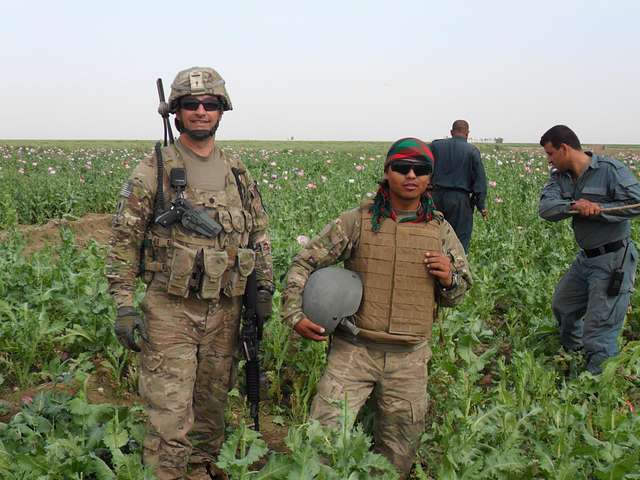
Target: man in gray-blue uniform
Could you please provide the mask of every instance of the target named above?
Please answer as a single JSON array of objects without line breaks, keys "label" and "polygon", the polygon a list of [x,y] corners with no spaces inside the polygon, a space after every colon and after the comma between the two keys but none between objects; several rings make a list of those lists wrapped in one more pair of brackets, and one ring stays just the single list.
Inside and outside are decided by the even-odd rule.
[{"label": "man in gray-blue uniform", "polygon": [[433,140],[430,147],[435,158],[434,170],[432,180],[433,190],[432,195],[436,208],[444,214],[446,220],[451,224],[466,252],[468,251],[473,225],[473,214],[474,206],[481,212],[483,219],[487,217],[486,197],[487,193],[487,181],[479,150],[467,141],[469,133],[469,123],[464,120],[456,120],[452,126],[450,139]]},{"label": "man in gray-blue uniform", "polygon": [[602,373],[602,362],[618,353],[617,338],[622,328],[633,288],[638,253],[630,237],[630,217],[640,215],[640,207],[624,208],[640,201],[640,184],[628,168],[617,160],[583,151],[575,132],[563,125],[556,125],[543,134],[540,141],[552,167],[550,179],[543,189],[539,204],[539,214],[545,220],[556,221],[571,217],[576,241],[581,249],[570,268],[557,285],[552,302],[552,309],[559,323],[561,343],[566,350],[572,351],[584,349],[588,370],[594,374]]}]

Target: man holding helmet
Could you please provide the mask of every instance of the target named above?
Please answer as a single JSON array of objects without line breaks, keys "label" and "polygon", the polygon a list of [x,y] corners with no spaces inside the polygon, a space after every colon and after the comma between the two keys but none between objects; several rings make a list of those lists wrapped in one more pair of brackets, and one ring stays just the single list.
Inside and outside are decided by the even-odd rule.
[{"label": "man holding helmet", "polygon": [[[143,458],[160,480],[213,478],[212,464],[224,437],[224,413],[228,390],[234,385],[242,298],[248,276],[256,268],[259,313],[265,319],[270,315],[273,280],[270,241],[267,232],[268,219],[256,185],[240,159],[225,154],[215,143],[215,134],[224,112],[233,109],[223,78],[212,68],[194,67],[178,73],[171,87],[168,111],[175,114],[175,124],[180,134],[175,142],[141,161],[123,187],[113,222],[108,274],[111,292],[117,303],[116,336],[125,347],[141,352],[139,387],[149,418]],[[136,276],[143,276],[148,289],[140,306],[143,316],[133,307]],[[179,205],[185,207],[182,216],[175,217]]]},{"label": "man holding helmet", "polygon": [[[451,227],[434,207],[427,190],[433,168],[433,156],[427,145],[416,138],[404,138],[391,145],[384,166],[384,178],[374,199],[346,212],[329,224],[297,254],[288,273],[286,289],[283,294],[283,319],[304,337],[322,342],[335,327],[327,366],[312,404],[310,416],[325,425],[336,426],[340,411],[339,402],[346,400],[351,411],[357,413],[370,395],[374,396],[376,412],[375,450],[387,457],[404,476],[410,471],[425,423],[427,374],[426,363],[431,355],[429,343],[436,304],[453,305],[460,302],[471,281],[468,265],[463,248]],[[358,274],[361,284],[349,276],[326,269],[320,277],[321,268],[336,264],[344,260],[345,269]],[[357,294],[362,287],[362,303]],[[323,302],[328,306],[324,309],[318,306]]]}]

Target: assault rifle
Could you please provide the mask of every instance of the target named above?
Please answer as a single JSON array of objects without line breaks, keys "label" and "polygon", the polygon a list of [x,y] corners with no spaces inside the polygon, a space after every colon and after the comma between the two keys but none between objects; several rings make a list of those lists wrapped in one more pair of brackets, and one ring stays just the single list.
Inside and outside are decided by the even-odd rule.
[{"label": "assault rifle", "polygon": [[245,358],[246,394],[250,407],[250,415],[254,422],[253,429],[259,431],[260,374],[260,343],[262,339],[263,323],[263,319],[258,316],[257,311],[257,284],[256,273],[254,269],[248,277],[243,300],[243,321],[241,333],[241,342]]}]

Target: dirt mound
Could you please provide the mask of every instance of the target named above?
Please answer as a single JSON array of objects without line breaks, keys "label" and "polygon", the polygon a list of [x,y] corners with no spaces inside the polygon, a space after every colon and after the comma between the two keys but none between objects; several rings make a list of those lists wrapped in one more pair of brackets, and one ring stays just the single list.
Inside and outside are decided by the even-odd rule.
[{"label": "dirt mound", "polygon": [[[42,248],[46,245],[57,244],[61,242],[59,231],[62,226],[71,229],[74,234],[76,240],[76,244],[80,246],[85,246],[90,240],[94,240],[98,243],[107,245],[111,229],[111,214],[89,214],[77,220],[58,219],[50,221],[46,224],[37,226],[31,225],[19,226],[18,229],[25,237],[27,244],[24,251],[25,254],[30,254]],[[0,233],[0,241],[5,235]]]}]

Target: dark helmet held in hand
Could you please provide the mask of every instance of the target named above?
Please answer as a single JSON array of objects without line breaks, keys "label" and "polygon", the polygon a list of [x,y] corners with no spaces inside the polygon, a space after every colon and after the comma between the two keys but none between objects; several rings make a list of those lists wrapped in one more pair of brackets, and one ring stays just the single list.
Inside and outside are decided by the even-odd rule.
[{"label": "dark helmet held in hand", "polygon": [[332,334],[338,325],[344,325],[352,334],[356,335],[360,331],[352,322],[353,316],[359,308],[362,300],[363,288],[361,279],[355,272],[339,267],[326,267],[313,272],[306,283],[303,295],[303,303],[302,308],[305,315],[312,321],[325,329],[325,335]]}]

